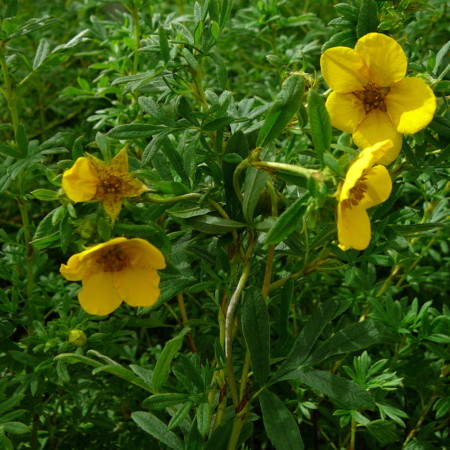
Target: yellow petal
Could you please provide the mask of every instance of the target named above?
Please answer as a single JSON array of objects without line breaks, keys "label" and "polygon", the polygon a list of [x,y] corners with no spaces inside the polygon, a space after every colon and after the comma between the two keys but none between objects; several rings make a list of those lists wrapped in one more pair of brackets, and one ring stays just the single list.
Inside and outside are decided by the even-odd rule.
[{"label": "yellow petal", "polygon": [[118,216],[121,210],[122,206],[122,199],[116,194],[112,194],[110,195],[105,195],[101,200],[105,211],[107,215],[111,218],[112,222],[114,222]]},{"label": "yellow petal", "polygon": [[392,182],[389,173],[385,167],[381,165],[373,166],[366,174],[366,178],[365,182],[367,186],[367,190],[364,195],[364,197],[360,202],[358,206],[362,207],[366,209],[379,204],[387,200],[392,190]]},{"label": "yellow petal", "polygon": [[90,201],[95,195],[99,182],[98,174],[90,162],[88,158],[80,157],[75,162],[71,169],[66,170],[63,174],[62,183],[62,187],[67,196],[74,202]]},{"label": "yellow petal", "polygon": [[419,131],[428,125],[433,118],[436,108],[436,99],[432,90],[424,81],[417,78],[405,78],[391,87],[389,92],[385,99],[387,111],[395,127],[399,133],[406,134],[413,134]]},{"label": "yellow petal", "polygon": [[79,253],[70,257],[66,265],[62,263],[60,267],[60,272],[67,280],[72,281],[79,281],[84,277],[86,273],[93,272],[95,271],[95,267],[90,260],[90,258],[83,258],[81,254]]},{"label": "yellow petal", "polygon": [[331,124],[340,130],[352,133],[355,128],[365,117],[365,112],[363,104],[356,96],[351,93],[343,94],[335,92],[332,92],[328,97],[326,101],[326,108],[330,116]]},{"label": "yellow petal", "polygon": [[149,190],[147,186],[138,179],[131,176],[127,176],[123,181],[124,186],[122,191],[123,197],[134,197],[140,195],[145,192]]},{"label": "yellow petal", "polygon": [[388,140],[378,142],[373,146],[365,148],[352,163],[348,169],[344,183],[339,187],[337,196],[341,202],[350,198],[350,191],[360,180],[364,173],[368,173],[372,166],[384,158],[386,152],[390,150],[393,146],[392,141]]},{"label": "yellow petal", "polygon": [[127,174],[129,169],[128,168],[128,159],[127,148],[125,147],[116,155],[115,155],[110,164],[110,169],[111,167],[112,171],[118,174]]},{"label": "yellow petal", "polygon": [[143,268],[147,267],[157,269],[164,269],[166,265],[164,257],[160,250],[144,239],[135,238],[129,240],[124,245],[124,249],[130,259],[130,263],[132,267],[136,267]]},{"label": "yellow petal", "polygon": [[372,146],[378,142],[388,139],[392,141],[393,144],[392,148],[387,151],[382,159],[378,161],[381,164],[386,165],[392,162],[398,155],[401,149],[402,143],[402,138],[401,134],[397,132],[387,113],[377,110],[372,110],[356,128],[353,133],[353,139],[356,145],[361,149]]},{"label": "yellow petal", "polygon": [[365,209],[361,207],[345,208],[340,203],[338,206],[338,238],[341,246],[346,249],[349,248],[353,248],[359,250],[364,250],[369,245],[371,236],[371,227],[368,215]]},{"label": "yellow petal", "polygon": [[156,270],[149,268],[140,268],[130,267],[122,271],[114,273],[114,284],[117,291],[123,300],[131,306],[143,306],[147,307],[153,305],[157,300],[160,294],[159,283],[160,278]]},{"label": "yellow petal", "polygon": [[101,271],[94,275],[83,278],[83,287],[78,296],[80,304],[85,311],[90,314],[100,315],[100,316],[109,314],[119,307],[122,302],[122,300],[115,288],[113,282],[113,272],[105,272]]},{"label": "yellow petal", "polygon": [[407,66],[407,58],[401,46],[393,39],[383,34],[377,33],[369,33],[359,39],[355,47],[355,51],[361,56],[368,68],[370,81],[381,87],[388,87],[399,81],[405,77]]},{"label": "yellow petal", "polygon": [[362,89],[369,81],[369,75],[367,67],[359,54],[352,49],[339,46],[328,49],[321,55],[320,64],[323,77],[328,86],[333,90],[340,93],[347,93]]}]

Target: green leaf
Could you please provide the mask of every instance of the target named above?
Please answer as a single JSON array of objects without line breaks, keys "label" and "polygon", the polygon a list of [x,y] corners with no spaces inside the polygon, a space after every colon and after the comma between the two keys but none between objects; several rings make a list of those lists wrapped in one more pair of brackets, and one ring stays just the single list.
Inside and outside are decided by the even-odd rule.
[{"label": "green leaf", "polygon": [[4,19],[11,18],[16,16],[18,11],[18,0],[10,0],[6,2],[7,4],[7,6],[4,14],[2,19]]},{"label": "green leaf", "polygon": [[16,407],[15,406],[19,404],[24,397],[24,394],[13,394],[10,398],[0,403],[0,416],[2,416],[7,412],[12,409]]},{"label": "green leaf", "polygon": [[159,419],[151,414],[146,412],[138,411],[131,414],[132,419],[146,432],[151,435],[163,444],[167,446],[172,449],[179,450],[183,450],[184,448],[180,440],[173,432],[169,431],[167,425]]},{"label": "green leaf", "polygon": [[[220,88],[224,90],[227,88],[228,74],[227,68],[220,55],[214,52],[211,52],[207,55],[212,58],[215,64],[215,67],[217,79],[219,83]],[[212,27],[215,26],[213,22]]]},{"label": "green leaf", "polygon": [[376,420],[369,423],[366,428],[370,435],[374,438],[383,446],[397,442],[400,438],[400,430],[398,430],[393,422],[386,420]]},{"label": "green leaf", "polygon": [[24,434],[30,432],[30,430],[28,426],[20,422],[16,422],[12,421],[14,422],[10,422],[2,423],[0,425],[6,432],[11,434],[18,435]]},{"label": "green leaf", "polygon": [[227,155],[237,155],[242,158],[246,158],[249,153],[249,144],[246,135],[241,131],[237,131],[232,134],[227,143],[224,156],[222,163],[222,174],[225,193],[226,205],[226,209],[231,218],[239,218],[241,207],[240,203],[233,186],[233,175],[235,170],[238,165],[238,162],[229,162],[226,158]]},{"label": "green leaf", "polygon": [[201,401],[197,408],[197,412],[196,416],[198,431],[202,436],[206,436],[208,432],[210,427],[211,413],[211,406],[206,396],[204,396]]},{"label": "green leaf", "polygon": [[356,35],[354,30],[346,30],[348,31],[343,31],[335,34],[323,45],[321,49],[322,53],[326,50],[333,47],[339,46],[343,46],[353,48],[357,42]]},{"label": "green leaf", "polygon": [[323,165],[323,155],[330,150],[332,131],[329,115],[325,107],[325,103],[321,96],[314,90],[310,88],[308,95],[308,113],[312,139],[315,151]]},{"label": "green leaf", "polygon": [[213,131],[221,129],[223,129],[234,121],[234,118],[230,116],[224,116],[226,117],[221,117],[213,120],[201,126],[204,131]]},{"label": "green leaf", "polygon": [[375,409],[375,403],[371,395],[355,383],[327,372],[304,367],[302,367],[284,376],[283,379],[296,380],[305,384],[311,388],[339,401],[350,408],[357,409]]},{"label": "green leaf", "polygon": [[50,25],[57,22],[60,22],[60,20],[54,17],[48,16],[44,16],[40,18],[34,18],[29,20],[20,26],[15,32],[8,36],[7,35],[7,40],[9,40],[19,36],[22,36],[30,33],[36,30],[41,29]]},{"label": "green leaf", "polygon": [[213,216],[207,215],[203,215],[205,216],[190,218],[192,219],[187,220],[187,224],[193,228],[204,233],[211,234],[222,234],[230,232],[237,229],[245,227],[245,225],[241,223],[232,220],[224,219],[220,217]]},{"label": "green leaf", "polygon": [[110,364],[106,365],[100,362],[86,356],[74,353],[63,353],[55,357],[55,360],[62,360],[69,364],[82,363],[90,365],[96,368],[96,373],[99,371],[104,371],[114,375],[140,387],[141,388],[147,391],[152,392],[148,386],[138,377],[134,373],[127,369],[121,366]]},{"label": "green leaf", "polygon": [[157,361],[155,368],[152,375],[151,382],[152,387],[155,392],[159,392],[164,384],[166,383],[170,370],[170,366],[172,361],[174,357],[178,352],[182,344],[184,336],[190,331],[188,328],[185,328],[175,337],[167,342]]},{"label": "green leaf", "polygon": [[0,142],[0,153],[4,154],[5,155],[16,159],[21,157],[23,156],[19,153],[12,147],[2,142]]},{"label": "green leaf", "polygon": [[149,137],[155,134],[160,132],[163,127],[159,126],[141,123],[133,123],[135,124],[121,125],[114,128],[107,133],[109,137],[117,139],[127,139],[144,138]]},{"label": "green leaf", "polygon": [[[295,369],[306,360],[319,336],[332,319],[342,312],[342,306],[340,302],[336,300],[330,300],[320,305],[318,310],[311,316],[294,342],[291,350],[286,359],[280,367],[273,378],[274,382],[287,373]],[[346,306],[348,307],[350,303],[348,302]]]},{"label": "green leaf", "polygon": [[153,410],[160,410],[169,407],[177,405],[181,403],[186,403],[189,399],[188,394],[174,393],[163,393],[161,394],[155,394],[147,398],[142,402],[142,406],[148,409]]},{"label": "green leaf", "polygon": [[161,55],[164,61],[167,62],[170,60],[170,53],[169,44],[166,31],[165,30],[161,25],[158,30],[159,42],[160,46],[159,48],[161,52]]},{"label": "green leaf", "polygon": [[16,140],[18,148],[22,156],[25,157],[28,155],[28,148],[29,142],[26,134],[25,129],[23,124],[19,124],[19,125],[16,132]]},{"label": "green leaf", "polygon": [[263,386],[269,375],[270,336],[269,317],[266,303],[258,289],[254,288],[247,292],[244,298],[241,315],[242,327],[243,333],[247,347],[250,353],[251,365],[256,382],[261,386]]},{"label": "green leaf", "polygon": [[309,197],[308,193],[305,193],[293,203],[279,216],[267,235],[266,240],[266,244],[277,244],[282,241],[295,230],[301,227],[303,215],[306,210]]},{"label": "green leaf", "polygon": [[266,172],[251,167],[246,170],[245,180],[243,186],[243,197],[242,208],[245,220],[249,223],[253,223],[253,215],[259,199],[265,188],[266,183],[269,176]]},{"label": "green leaf", "polygon": [[286,79],[274,103],[268,112],[265,120],[260,130],[257,140],[256,146],[265,146],[276,138],[284,129],[289,123],[299,109],[302,101],[304,90],[304,81],[300,75],[295,74]]},{"label": "green leaf", "polygon": [[35,56],[33,62],[32,69],[35,70],[44,62],[48,55],[50,50],[50,46],[49,42],[45,39],[41,39],[37,48]]},{"label": "green leaf", "polygon": [[383,331],[383,326],[371,320],[366,321],[354,324],[339,331],[320,345],[310,356],[305,362],[306,365],[312,366],[332,356],[355,351],[370,346],[379,340]]},{"label": "green leaf", "polygon": [[190,410],[193,406],[193,402],[192,401],[188,401],[178,408],[178,409],[172,417],[168,425],[168,430],[171,430],[176,427],[184,421],[188,415]]},{"label": "green leaf", "polygon": [[259,399],[263,416],[263,421],[266,433],[276,450],[304,450],[304,445],[297,424],[290,412],[282,401],[272,392],[265,390],[260,394]]},{"label": "green leaf", "polygon": [[32,191],[31,192],[31,196],[32,195],[36,198],[43,201],[53,201],[58,199],[58,195],[55,191],[47,189],[37,189]]},{"label": "green leaf", "polygon": [[371,32],[376,32],[378,25],[378,11],[377,4],[375,0],[363,0],[359,13],[358,17],[358,21],[356,29],[357,38],[359,39],[363,36]]}]

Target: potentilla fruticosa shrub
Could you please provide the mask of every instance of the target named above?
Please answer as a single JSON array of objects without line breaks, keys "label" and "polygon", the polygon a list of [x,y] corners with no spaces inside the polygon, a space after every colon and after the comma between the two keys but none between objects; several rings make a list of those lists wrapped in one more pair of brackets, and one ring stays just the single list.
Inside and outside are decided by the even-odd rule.
[{"label": "potentilla fruticosa shrub", "polygon": [[43,2],[0,1],[1,124],[0,129],[1,262],[0,269],[0,448],[11,449],[193,448],[204,449],[410,449],[445,448],[448,442],[450,313],[448,305],[449,253],[449,50],[446,2],[348,0],[341,3],[209,0],[168,2],[147,0]]}]

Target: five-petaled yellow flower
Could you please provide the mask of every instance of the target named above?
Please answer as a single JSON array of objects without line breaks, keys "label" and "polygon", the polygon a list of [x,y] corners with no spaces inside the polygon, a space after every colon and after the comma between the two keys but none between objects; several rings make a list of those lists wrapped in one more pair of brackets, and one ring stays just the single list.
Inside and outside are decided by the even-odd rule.
[{"label": "five-petaled yellow flower", "polygon": [[352,134],[356,145],[362,149],[373,145],[382,140],[389,139],[393,142],[393,146],[378,162],[382,164],[389,164],[398,156],[402,145],[402,134],[414,134],[427,126],[432,119],[436,108],[436,100],[433,92],[424,81],[414,77],[406,78],[407,58],[401,47],[394,39],[379,33],[369,33],[358,40],[354,49],[339,46],[326,50],[321,57],[321,69],[325,81],[333,91],[326,100],[326,107],[330,115],[332,126]]},{"label": "five-petaled yellow flower", "polygon": [[149,242],[139,238],[129,239],[119,237],[91,247],[70,257],[67,264],[62,264],[59,271],[68,281],[82,281],[83,286],[78,295],[79,301],[83,309],[90,314],[101,315],[109,314],[119,307],[123,301],[132,306],[152,306],[158,298],[160,293],[159,284],[160,278],[156,270],[166,268],[165,260],[161,252]]},{"label": "five-petaled yellow flower", "polygon": [[64,172],[62,182],[62,187],[68,197],[74,202],[97,201],[101,201],[106,212],[114,222],[120,212],[122,205],[123,198],[137,196],[148,190],[146,186],[136,178],[130,175],[128,171],[128,155],[125,147],[113,158],[110,165],[89,154],[85,157],[78,158],[72,168]]},{"label": "five-petaled yellow flower", "polygon": [[337,217],[338,239],[343,250],[351,249],[364,250],[369,244],[371,236],[371,226],[368,214],[366,210],[385,201],[390,195],[392,188],[392,181],[386,168],[382,165],[378,164],[392,148],[393,144],[391,140],[385,140],[363,150],[349,167],[344,181],[337,192],[338,202]]}]

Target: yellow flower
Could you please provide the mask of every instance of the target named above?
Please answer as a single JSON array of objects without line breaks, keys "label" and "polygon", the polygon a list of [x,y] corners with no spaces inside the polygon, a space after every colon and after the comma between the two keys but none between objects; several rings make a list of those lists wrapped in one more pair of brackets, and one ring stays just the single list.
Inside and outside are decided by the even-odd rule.
[{"label": "yellow flower", "polygon": [[361,149],[371,146],[384,139],[391,139],[393,146],[378,163],[387,165],[399,155],[402,144],[402,134],[414,134],[428,125],[432,119],[436,108],[436,100],[433,92],[424,81],[417,78],[405,78],[407,66],[407,59],[401,47],[394,39],[379,33],[369,33],[358,40],[354,49],[343,47],[336,47],[326,50],[321,57],[321,68],[324,79],[333,92],[327,97],[326,106],[333,126],[343,131],[351,133],[356,144]]},{"label": "yellow flower", "polygon": [[90,314],[101,315],[109,314],[120,306],[123,300],[131,306],[152,306],[160,295],[159,283],[160,279],[156,269],[163,269],[166,265],[163,255],[158,249],[148,242],[140,238],[129,239],[118,237],[107,242],[92,246],[85,250],[70,257],[67,264],[62,264],[59,271],[68,281],[82,281],[83,288],[78,294],[79,301],[83,309]]},{"label": "yellow flower", "polygon": [[74,202],[97,201],[102,202],[106,212],[114,222],[120,212],[122,205],[123,198],[137,196],[149,189],[144,184],[129,174],[128,169],[128,158],[126,149],[124,147],[113,159],[109,165],[89,154],[85,157],[78,158],[72,168],[64,172],[62,182],[62,187],[68,197]]},{"label": "yellow flower", "polygon": [[383,159],[388,151],[392,149],[393,143],[388,139],[363,150],[348,169],[345,180],[338,190],[337,196],[338,200],[337,218],[338,238],[341,249],[346,250],[352,248],[363,251],[369,244],[371,236],[371,224],[366,210],[385,201],[390,195],[392,188],[392,181],[386,168],[382,165],[374,165]]}]

